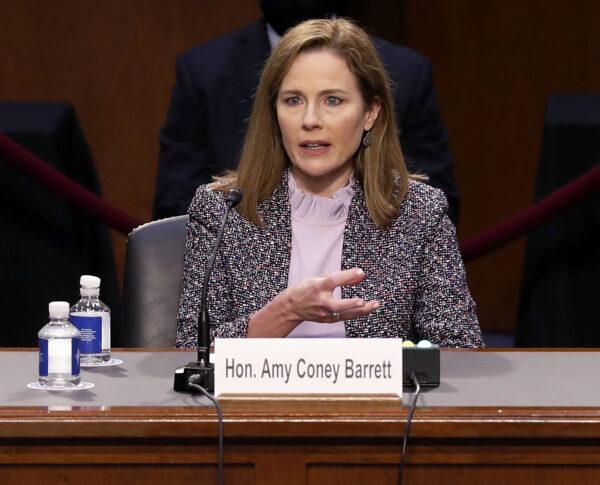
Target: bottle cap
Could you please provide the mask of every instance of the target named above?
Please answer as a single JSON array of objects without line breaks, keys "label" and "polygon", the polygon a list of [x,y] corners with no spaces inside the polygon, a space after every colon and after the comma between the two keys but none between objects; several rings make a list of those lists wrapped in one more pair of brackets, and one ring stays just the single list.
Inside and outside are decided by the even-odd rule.
[{"label": "bottle cap", "polygon": [[89,275],[82,275],[80,278],[80,286],[84,288],[99,288],[100,286],[101,279],[95,276]]},{"label": "bottle cap", "polygon": [[54,301],[49,303],[49,314],[50,318],[69,318],[69,303],[64,301]]}]

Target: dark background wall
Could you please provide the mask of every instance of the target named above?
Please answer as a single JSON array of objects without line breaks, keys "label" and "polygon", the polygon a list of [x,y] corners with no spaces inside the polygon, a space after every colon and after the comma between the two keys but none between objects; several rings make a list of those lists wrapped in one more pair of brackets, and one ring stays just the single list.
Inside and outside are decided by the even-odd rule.
[{"label": "dark background wall", "polygon": [[[464,239],[530,204],[542,132],[544,107],[551,92],[600,91],[600,60],[598,55],[600,2],[579,0],[566,3],[554,0],[542,1],[409,0],[360,2],[353,0],[351,11],[371,32],[392,41],[412,47],[433,59],[436,86],[455,158],[456,177],[462,193],[462,212],[458,235]],[[248,23],[261,15],[255,0],[107,0],[102,2],[17,0],[4,0],[0,5],[0,100],[44,100],[69,101],[74,105],[96,161],[105,198],[143,221],[150,218],[158,149],[158,133],[168,104],[174,76],[174,58],[178,52]],[[514,328],[524,244],[521,240],[468,265],[469,280],[484,328],[509,330]],[[122,267],[125,238],[114,233],[113,238],[118,264]]]}]

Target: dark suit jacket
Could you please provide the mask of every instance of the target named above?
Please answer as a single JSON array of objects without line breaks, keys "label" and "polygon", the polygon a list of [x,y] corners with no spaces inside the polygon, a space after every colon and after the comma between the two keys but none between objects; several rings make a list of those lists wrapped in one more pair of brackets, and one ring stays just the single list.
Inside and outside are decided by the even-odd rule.
[{"label": "dark suit jacket", "polygon": [[[401,338],[415,341],[426,339],[445,347],[478,347],[483,345],[474,303],[470,295],[453,225],[445,214],[447,204],[441,191],[412,180],[398,215],[389,228],[378,228],[369,216],[362,187],[358,182],[348,211],[342,251],[341,269],[362,268],[368,277],[357,285],[342,287],[342,298],[361,298],[380,301],[382,306],[369,315],[345,322],[346,337],[366,337]],[[258,206],[264,227],[249,223],[235,208],[230,214],[209,284],[207,299],[211,325],[211,340],[216,337],[235,338],[245,337],[250,316],[287,288],[292,244],[291,213],[286,172],[275,192]],[[177,347],[195,347],[197,340],[197,323],[205,269],[221,223],[225,206],[224,193],[209,190],[207,186],[200,186],[190,206],[185,251],[183,286],[178,316]]]},{"label": "dark suit jacket", "polygon": [[[178,57],[176,64],[177,78],[166,120],[160,135],[160,156],[154,205],[154,219],[185,214],[197,187],[211,181],[212,176],[236,166],[252,104],[252,97],[259,80],[260,70],[270,52],[265,21],[260,20],[246,27],[189,50]],[[397,119],[401,129],[401,143],[410,170],[428,175],[432,186],[442,189],[449,202],[448,216],[456,223],[458,212],[458,192],[454,182],[451,156],[448,150],[446,131],[441,120],[433,87],[430,61],[410,49],[399,47],[377,38],[373,37],[394,86]]]}]

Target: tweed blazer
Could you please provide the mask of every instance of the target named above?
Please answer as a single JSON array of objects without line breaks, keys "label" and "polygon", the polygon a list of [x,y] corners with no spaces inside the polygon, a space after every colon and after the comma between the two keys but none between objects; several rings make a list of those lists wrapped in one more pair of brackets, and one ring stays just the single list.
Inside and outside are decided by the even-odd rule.
[{"label": "tweed blazer", "polygon": [[[369,315],[345,322],[346,337],[399,337],[415,341],[427,339],[444,347],[480,347],[483,343],[474,304],[468,289],[463,265],[458,248],[454,227],[446,215],[447,202],[441,191],[417,181],[411,181],[397,217],[389,227],[383,229],[376,226],[369,215],[361,185],[357,181],[347,217],[342,252],[342,269],[357,267],[364,269],[367,278],[357,285],[342,287],[342,298],[362,297],[366,300],[379,300],[382,305]],[[287,287],[291,250],[291,214],[286,173],[272,195],[258,206],[264,226],[258,226],[246,220],[236,209],[232,210],[209,282],[208,303],[211,326],[211,340],[217,337],[245,337],[250,317]],[[204,273],[225,209],[224,193],[210,190],[210,186],[201,185],[190,206],[185,251],[183,285],[178,316],[177,347],[195,347],[197,338],[197,324]]]}]

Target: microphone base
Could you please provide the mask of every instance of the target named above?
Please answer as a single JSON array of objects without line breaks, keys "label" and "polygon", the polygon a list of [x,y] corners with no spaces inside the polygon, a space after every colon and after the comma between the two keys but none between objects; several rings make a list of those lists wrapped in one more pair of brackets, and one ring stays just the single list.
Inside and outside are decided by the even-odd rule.
[{"label": "microphone base", "polygon": [[210,363],[207,365],[200,362],[191,362],[186,365],[175,370],[174,377],[174,390],[178,392],[189,393],[196,393],[200,392],[189,385],[191,377],[195,375],[199,376],[194,383],[202,387],[210,393],[214,393],[214,364]]},{"label": "microphone base", "polygon": [[439,387],[440,383],[440,347],[436,345],[428,348],[410,347],[406,347],[402,349],[403,366],[403,385],[407,387],[412,387],[412,383],[409,376],[411,372],[415,373],[421,387]]}]

